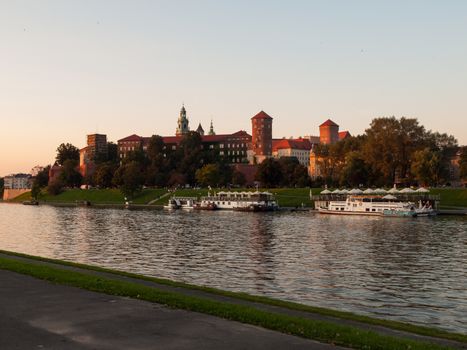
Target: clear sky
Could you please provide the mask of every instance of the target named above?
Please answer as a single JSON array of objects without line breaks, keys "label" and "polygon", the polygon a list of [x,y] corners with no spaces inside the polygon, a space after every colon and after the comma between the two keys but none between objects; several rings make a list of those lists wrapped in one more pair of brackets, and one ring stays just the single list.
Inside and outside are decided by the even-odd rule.
[{"label": "clear sky", "polygon": [[372,118],[380,116],[416,117],[426,128],[452,134],[463,144],[467,144],[467,1],[292,1],[210,1],[74,0],[40,1],[0,0],[0,176],[19,171],[28,172],[35,164],[45,165],[53,162],[56,148],[61,142],[70,142],[80,148],[85,146],[86,134],[95,132],[106,133],[112,142],[134,133],[145,136],[154,134],[173,135],[181,103],[185,103],[191,127],[195,129],[200,121],[207,130],[212,117],[216,133],[230,133],[242,129],[251,132],[250,117],[263,109],[274,118],[273,137],[318,134],[318,125],[329,117],[352,134],[362,134]]}]

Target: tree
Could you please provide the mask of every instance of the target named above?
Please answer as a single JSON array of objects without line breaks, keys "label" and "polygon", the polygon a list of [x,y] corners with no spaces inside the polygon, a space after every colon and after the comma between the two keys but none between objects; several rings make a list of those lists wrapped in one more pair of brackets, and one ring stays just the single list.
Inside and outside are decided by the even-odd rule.
[{"label": "tree", "polygon": [[203,186],[218,186],[219,183],[221,178],[221,177],[218,164],[208,164],[199,169],[196,172],[196,178],[197,182]]},{"label": "tree", "polygon": [[256,175],[256,180],[260,181],[262,186],[271,188],[272,187],[276,187],[280,185],[283,179],[282,169],[278,161],[272,158],[266,158],[259,166]]},{"label": "tree", "polygon": [[36,181],[34,181],[31,188],[31,197],[35,200],[37,200],[41,192],[41,188]]},{"label": "tree", "polygon": [[357,151],[351,151],[346,156],[346,161],[341,173],[340,174],[339,184],[342,186],[356,187],[362,184],[364,185],[368,185],[370,176],[370,170],[364,160],[361,156]]},{"label": "tree", "polygon": [[77,170],[75,161],[71,159],[67,159],[63,164],[63,168],[61,173],[60,176],[61,181],[64,186],[73,187],[79,187],[81,184],[82,180],[82,176]]},{"label": "tree", "polygon": [[49,175],[50,165],[49,165],[46,167],[37,174],[34,180],[34,183],[36,183],[38,187],[43,188],[47,186],[49,181]]},{"label": "tree", "polygon": [[119,164],[120,158],[119,160],[118,151],[118,145],[112,142],[108,142],[107,147],[108,145],[108,153],[107,162],[109,162],[113,164]]},{"label": "tree", "polygon": [[413,156],[413,161],[411,167],[411,171],[418,183],[425,186],[433,185],[437,184],[439,180],[440,158],[439,153],[431,151],[429,148],[427,148],[415,152]]},{"label": "tree", "polygon": [[4,178],[0,177],[0,197],[3,198],[4,186]]},{"label": "tree", "polygon": [[295,186],[304,187],[309,185],[309,178],[307,169],[302,165],[301,165],[296,157],[281,157],[278,161],[281,168],[282,176],[282,180],[281,185],[295,187]]},{"label": "tree", "polygon": [[466,180],[467,180],[467,146],[463,146],[461,150],[461,154],[459,163],[460,169],[460,175],[461,179]]},{"label": "tree", "polygon": [[59,177],[52,182],[48,184],[47,189],[47,193],[54,196],[60,194],[63,190],[63,184],[61,179]]},{"label": "tree", "polygon": [[109,188],[112,186],[112,182],[115,171],[116,170],[114,165],[110,162],[108,162],[97,165],[96,169],[93,175],[93,181],[95,185],[101,188]]},{"label": "tree", "polygon": [[144,180],[144,175],[141,169],[141,165],[135,161],[131,161],[120,166],[117,170],[114,177],[114,183],[119,187],[121,192],[130,199],[134,197],[134,195],[141,191],[143,186]]},{"label": "tree", "polygon": [[243,186],[247,183],[245,175],[241,172],[237,170],[234,170],[232,174],[232,179],[231,181],[233,185],[238,186]]},{"label": "tree", "polygon": [[62,165],[64,164],[66,160],[70,160],[74,161],[76,165],[79,163],[80,152],[78,148],[69,143],[64,144],[63,142],[62,144],[58,146],[57,150],[56,161],[58,165]]}]

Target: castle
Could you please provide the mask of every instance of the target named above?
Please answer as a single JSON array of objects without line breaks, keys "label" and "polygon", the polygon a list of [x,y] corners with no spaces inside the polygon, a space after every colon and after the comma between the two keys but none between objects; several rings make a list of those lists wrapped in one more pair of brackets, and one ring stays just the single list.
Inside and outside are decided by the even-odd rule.
[{"label": "castle", "polygon": [[[272,134],[273,118],[264,111],[261,111],[251,118],[251,135],[242,129],[231,134],[216,134],[211,119],[210,130],[206,135],[200,122],[196,130],[201,137],[203,149],[215,151],[240,171],[245,172],[246,176],[250,178],[258,165],[268,158],[294,157],[307,168],[311,177],[319,176],[319,169],[313,149],[316,144],[332,144],[351,136],[348,131],[339,132],[339,126],[329,119],[319,126],[319,136],[306,136],[298,138],[289,138],[273,139]],[[88,135],[88,146],[80,150],[80,171],[84,177],[91,175],[94,169],[93,162],[95,155],[106,151],[107,141],[105,135]],[[168,152],[176,150],[184,136],[190,132],[189,120],[184,104],[180,111],[174,136],[162,136],[164,148]],[[147,151],[150,138],[133,134],[117,141],[119,158],[123,160],[130,152],[138,150]]]}]

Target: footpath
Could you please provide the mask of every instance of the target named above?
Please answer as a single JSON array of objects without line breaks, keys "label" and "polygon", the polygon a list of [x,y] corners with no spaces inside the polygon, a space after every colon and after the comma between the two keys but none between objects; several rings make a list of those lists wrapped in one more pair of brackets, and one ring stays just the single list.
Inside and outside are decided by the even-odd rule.
[{"label": "footpath", "polygon": [[[67,285],[58,284],[57,280],[36,276],[43,279],[33,278],[27,267],[39,267],[38,271],[52,269],[59,272],[65,277],[74,273],[85,276],[98,277],[103,285],[108,281],[124,282],[150,289],[157,293],[171,293],[195,300],[206,300],[221,304],[238,306],[267,314],[326,323],[339,326],[356,328],[364,337],[371,338],[366,332],[391,338],[434,344],[435,348],[467,349],[467,342],[417,334],[373,324],[253,301],[212,293],[206,290],[181,287],[105,271],[97,271],[86,268],[0,253],[0,349],[9,349],[196,349],[344,349],[337,346],[287,334],[295,331],[279,332],[226,319],[229,315],[220,317],[178,308],[172,304],[170,308],[161,304],[112,294],[120,294],[117,290],[104,294]],[[23,270],[15,272],[8,262],[22,264]],[[89,287],[85,289],[99,290],[99,286]],[[361,343],[354,348],[365,348]],[[430,348],[422,344],[419,349]]]}]

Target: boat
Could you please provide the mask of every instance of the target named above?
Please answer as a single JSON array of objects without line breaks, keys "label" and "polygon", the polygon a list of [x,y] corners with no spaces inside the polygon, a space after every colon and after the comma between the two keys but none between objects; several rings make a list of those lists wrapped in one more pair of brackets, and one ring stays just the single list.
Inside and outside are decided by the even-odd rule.
[{"label": "boat", "polygon": [[323,206],[318,208],[319,213],[325,214],[348,215],[384,216],[391,217],[415,217],[417,214],[414,203],[385,198],[380,196],[370,195],[357,195],[353,196],[348,196],[345,201],[329,201],[327,207]]},{"label": "boat", "polygon": [[416,212],[418,217],[422,217],[435,216],[437,215],[437,213],[432,207],[429,203],[422,204],[420,201],[419,206],[419,207],[415,209]]},{"label": "boat", "polygon": [[194,209],[197,199],[194,197],[177,197],[173,196],[175,197],[170,198],[168,204],[163,208],[166,209],[170,210],[177,209],[182,209],[189,210]]},{"label": "boat", "polygon": [[256,192],[226,192],[222,191],[212,195],[208,194],[208,196],[201,198],[199,205],[205,207],[214,204],[217,209],[241,211],[253,211],[257,212],[262,211],[271,211],[278,210],[279,207],[272,193],[255,191]]},{"label": "boat", "polygon": [[216,204],[214,203],[207,203],[197,202],[199,203],[195,203],[194,208],[196,210],[217,210],[218,208]]},{"label": "boat", "polygon": [[22,204],[25,205],[35,205],[35,206],[39,205],[39,202],[36,200],[25,200],[27,201],[23,201]]}]

